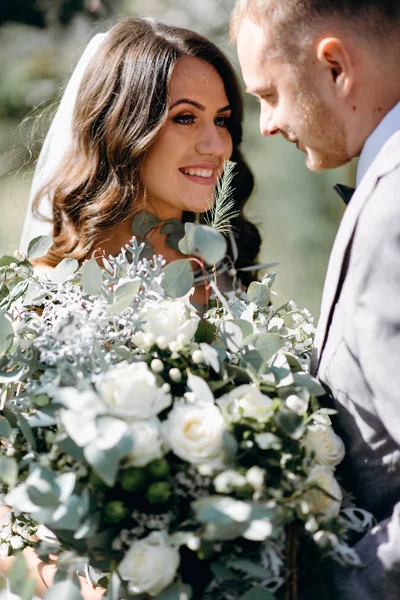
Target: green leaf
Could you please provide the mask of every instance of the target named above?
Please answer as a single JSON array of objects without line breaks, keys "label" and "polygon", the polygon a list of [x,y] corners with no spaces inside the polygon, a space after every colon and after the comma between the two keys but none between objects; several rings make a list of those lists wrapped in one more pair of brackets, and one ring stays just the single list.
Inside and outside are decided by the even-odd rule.
[{"label": "green leaf", "polygon": [[36,444],[35,439],[32,432],[27,420],[19,410],[15,409],[15,413],[17,418],[18,425],[29,446],[34,450],[36,450]]},{"label": "green leaf", "polygon": [[3,456],[0,456],[0,480],[4,481],[11,489],[16,485],[18,478],[18,466],[16,461],[12,458],[7,457]]},{"label": "green leaf", "polygon": [[243,340],[243,345],[250,346],[256,349],[260,353],[264,360],[268,360],[270,358],[284,346],[285,341],[279,334],[269,333],[263,333],[261,334],[254,334],[247,337]]},{"label": "green leaf", "polygon": [[239,351],[242,347],[243,342],[244,338],[243,334],[242,329],[237,323],[232,320],[225,320],[220,323],[218,331],[218,334],[230,352],[235,353]]},{"label": "green leaf", "polygon": [[174,584],[163,591],[159,594],[157,594],[157,600],[190,600],[192,593],[190,587],[182,583]]},{"label": "green leaf", "polygon": [[53,238],[49,235],[44,235],[32,239],[28,246],[27,255],[30,259],[38,258],[42,257],[47,254],[48,250],[50,249],[53,244]]},{"label": "green leaf", "polygon": [[132,223],[131,230],[134,235],[138,238],[142,238],[146,235],[155,227],[159,224],[161,220],[153,214],[143,210],[137,213],[134,217]]},{"label": "green leaf", "polygon": [[262,308],[267,308],[270,302],[271,292],[268,286],[258,282],[254,281],[249,285],[247,292],[247,296],[248,300],[254,303],[258,306]]},{"label": "green leaf", "polygon": [[244,594],[239,600],[277,600],[276,596],[266,588],[259,587],[253,587]]},{"label": "green leaf", "polygon": [[69,277],[77,271],[79,264],[77,260],[73,258],[65,258],[60,262],[50,274],[51,281],[55,283],[62,283],[66,281]]},{"label": "green leaf", "polygon": [[211,366],[216,373],[220,373],[221,368],[218,351],[207,343],[200,343],[199,346],[203,354],[205,362],[209,366]]},{"label": "green leaf", "polygon": [[243,559],[242,560],[238,559],[239,560],[233,560],[228,563],[230,567],[237,569],[244,572],[248,575],[259,578],[264,579],[266,578],[266,568],[260,565],[249,560]]},{"label": "green leaf", "polygon": [[40,283],[36,281],[29,281],[26,293],[25,294],[23,302],[24,306],[28,306],[32,304],[37,304],[42,301],[45,297],[46,292],[45,291]]},{"label": "green leaf", "polygon": [[279,412],[276,416],[276,421],[281,430],[287,435],[296,439],[298,438],[301,433],[303,422],[302,417],[298,415],[294,412],[289,409],[283,408]]},{"label": "green leaf", "polygon": [[193,286],[194,280],[193,273],[189,261],[184,259],[182,260],[174,261],[166,266],[163,270],[163,278],[161,284],[167,295],[173,298],[177,298],[185,296]]},{"label": "green leaf", "polygon": [[10,439],[9,438],[11,434],[12,430],[12,429],[7,419],[3,417],[0,417],[0,440]]},{"label": "green leaf", "polygon": [[11,347],[13,342],[14,336],[14,331],[12,325],[10,321],[4,314],[0,313],[0,357],[5,355]]},{"label": "green leaf", "polygon": [[115,485],[119,468],[120,458],[119,454],[113,449],[104,450],[98,447],[95,441],[84,448],[84,455],[89,464],[91,465],[96,473],[109,487],[113,487]]},{"label": "green leaf", "polygon": [[85,262],[81,270],[82,278],[81,280],[82,286],[86,294],[91,295],[98,294],[102,289],[103,282],[102,273],[101,269],[95,259],[91,259]]},{"label": "green leaf", "polygon": [[108,314],[119,314],[126,310],[130,305],[132,301],[136,295],[139,291],[141,286],[141,281],[139,278],[131,281],[128,281],[118,286],[115,290],[112,303],[107,309]]},{"label": "green leaf", "polygon": [[212,265],[216,264],[225,257],[227,250],[227,242],[223,235],[210,227],[203,225],[198,225],[195,231],[194,236],[195,246],[207,264]]},{"label": "green leaf", "polygon": [[298,372],[293,375],[294,380],[294,384],[299,386],[304,387],[309,391],[311,395],[316,396],[324,395],[325,391],[321,384],[314,378],[306,372],[302,371],[303,372]]},{"label": "green leaf", "polygon": [[66,580],[56,583],[49,589],[47,591],[44,596],[44,600],[83,600],[83,598],[79,587],[70,580]]},{"label": "green leaf", "polygon": [[208,320],[203,317],[200,321],[194,338],[197,343],[206,342],[204,343],[211,344],[216,337],[217,331],[216,326]]},{"label": "green leaf", "polygon": [[272,433],[268,432],[263,432],[255,436],[255,440],[258,446],[263,450],[267,450],[271,449],[279,451],[282,447],[282,440],[277,436]]},{"label": "green leaf", "polygon": [[179,243],[185,234],[184,224],[178,219],[173,218],[165,222],[161,228],[160,232],[166,234],[166,241],[169,247],[175,250],[179,251]]},{"label": "green leaf", "polygon": [[178,246],[180,252],[186,255],[190,255],[194,253],[196,249],[195,238],[195,232],[198,226],[198,225],[190,222],[186,222],[184,226],[184,237],[179,241]]},{"label": "green leaf", "polygon": [[36,584],[34,580],[30,578],[28,569],[23,554],[19,554],[15,560],[8,574],[8,578],[10,586],[11,592],[17,595],[20,600],[31,600],[35,594]]},{"label": "green leaf", "polygon": [[12,256],[6,255],[5,255],[0,258],[0,268],[8,266],[12,264],[12,263],[16,263],[18,262],[16,258]]}]

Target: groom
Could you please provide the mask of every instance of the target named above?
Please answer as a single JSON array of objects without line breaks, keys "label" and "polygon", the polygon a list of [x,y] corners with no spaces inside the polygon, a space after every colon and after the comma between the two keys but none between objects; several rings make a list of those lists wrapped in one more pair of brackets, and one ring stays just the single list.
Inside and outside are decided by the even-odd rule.
[{"label": "groom", "polygon": [[339,596],[354,600],[400,600],[400,0],[242,0],[235,6],[230,33],[237,44],[239,59],[248,91],[260,100],[260,129],[264,136],[281,134],[305,153],[307,166],[314,171],[338,167],[358,156],[357,187],[345,213],[332,251],[324,291],[316,342],[314,371],[332,395],[337,412],[337,427],[346,444],[347,454],[340,474],[345,487],[354,494],[357,504],[375,514],[378,525],[356,545],[364,567],[335,570],[335,585]]}]

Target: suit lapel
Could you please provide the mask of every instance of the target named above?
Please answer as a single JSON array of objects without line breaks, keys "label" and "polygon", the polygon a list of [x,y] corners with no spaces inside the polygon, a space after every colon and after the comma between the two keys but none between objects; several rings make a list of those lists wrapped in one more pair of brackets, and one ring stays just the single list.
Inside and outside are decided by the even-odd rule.
[{"label": "suit lapel", "polygon": [[328,333],[331,313],[334,308],[333,304],[337,300],[340,293],[339,284],[343,286],[346,265],[345,260],[346,252],[352,240],[358,220],[363,208],[375,187],[380,177],[394,168],[400,161],[399,147],[400,143],[400,132],[397,132],[385,145],[364,177],[354,194],[343,216],[333,247],[328,267],[323,293],[320,318],[315,339],[315,352],[311,366],[312,372],[316,374],[320,363]]}]

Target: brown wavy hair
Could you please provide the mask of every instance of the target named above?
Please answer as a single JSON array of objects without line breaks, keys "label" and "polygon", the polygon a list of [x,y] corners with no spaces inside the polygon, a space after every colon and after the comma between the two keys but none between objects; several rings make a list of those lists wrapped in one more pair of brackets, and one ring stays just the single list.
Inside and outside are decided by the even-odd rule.
[{"label": "brown wavy hair", "polygon": [[[53,178],[40,190],[34,201],[34,211],[37,215],[41,198],[47,193],[52,200],[53,246],[43,260],[45,264],[53,266],[67,256],[82,260],[93,250],[100,235],[121,223],[144,207],[144,190],[141,178],[141,169],[145,158],[161,131],[168,115],[168,91],[173,69],[179,59],[184,56],[200,58],[213,66],[223,81],[232,112],[228,127],[233,141],[232,161],[237,162],[234,193],[237,206],[242,209],[253,188],[253,176],[240,151],[242,135],[243,103],[239,85],[234,71],[228,59],[215,45],[201,35],[185,29],[172,27],[139,18],[130,18],[120,22],[112,28],[87,67],[78,92],[73,118],[72,145]],[[233,223],[238,232],[239,258],[238,267],[252,264],[259,251],[260,239],[257,228],[241,216]]]}]

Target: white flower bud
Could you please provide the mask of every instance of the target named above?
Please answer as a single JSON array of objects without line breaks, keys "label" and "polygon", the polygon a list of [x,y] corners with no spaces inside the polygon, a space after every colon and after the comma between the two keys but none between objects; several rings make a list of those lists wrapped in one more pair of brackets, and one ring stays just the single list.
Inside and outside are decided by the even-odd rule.
[{"label": "white flower bud", "polygon": [[256,490],[261,489],[264,483],[265,475],[265,470],[264,470],[257,466],[253,466],[247,471],[246,475],[246,479],[249,484]]},{"label": "white flower bud", "polygon": [[164,336],[158,336],[156,340],[156,343],[158,347],[162,350],[166,349],[168,346],[168,341],[166,337]]},{"label": "white flower bud", "polygon": [[182,376],[180,370],[177,368],[171,368],[169,371],[169,376],[172,381],[176,383],[180,382],[182,378]]},{"label": "white flower bud", "polygon": [[192,354],[192,359],[195,365],[196,364],[200,364],[204,362],[204,356],[202,352],[203,351],[196,349]]},{"label": "white flower bud", "polygon": [[151,365],[150,365],[153,372],[157,373],[161,373],[164,369],[164,363],[158,358],[156,358],[151,361]]}]

